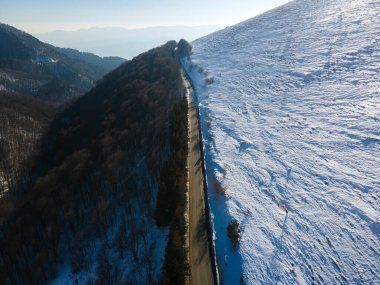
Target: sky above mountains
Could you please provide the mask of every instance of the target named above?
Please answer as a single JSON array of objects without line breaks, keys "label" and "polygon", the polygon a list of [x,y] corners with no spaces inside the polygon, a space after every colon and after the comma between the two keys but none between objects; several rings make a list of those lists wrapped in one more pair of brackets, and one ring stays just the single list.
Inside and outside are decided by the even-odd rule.
[{"label": "sky above mountains", "polygon": [[222,26],[232,25],[290,1],[288,0],[210,0],[206,1],[202,0],[183,1],[173,0],[117,0],[111,1],[89,0],[68,0],[62,1],[40,0],[0,0],[0,21],[31,33],[41,33],[56,30],[75,30],[92,27],[117,26],[129,28],[137,28],[153,26],[167,26],[184,25],[189,26],[208,25],[212,24]]}]

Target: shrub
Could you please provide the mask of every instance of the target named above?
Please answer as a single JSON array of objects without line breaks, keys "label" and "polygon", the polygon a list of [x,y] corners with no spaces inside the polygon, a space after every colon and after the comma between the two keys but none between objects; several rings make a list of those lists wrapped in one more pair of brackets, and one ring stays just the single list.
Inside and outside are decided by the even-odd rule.
[{"label": "shrub", "polygon": [[231,221],[227,227],[227,234],[230,239],[234,245],[238,243],[241,237],[240,232],[239,224],[237,220],[235,219]]},{"label": "shrub", "polygon": [[210,76],[212,77],[208,77],[205,79],[205,83],[208,85],[210,85],[214,83],[214,77]]},{"label": "shrub", "polygon": [[214,190],[218,197],[219,196],[225,196],[226,192],[226,190],[216,178],[214,178],[212,185],[213,190]]}]

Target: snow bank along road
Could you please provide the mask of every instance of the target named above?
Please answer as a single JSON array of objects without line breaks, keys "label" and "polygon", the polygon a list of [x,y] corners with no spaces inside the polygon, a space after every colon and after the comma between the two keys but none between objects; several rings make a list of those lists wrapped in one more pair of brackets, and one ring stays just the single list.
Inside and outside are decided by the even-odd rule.
[{"label": "snow bank along road", "polygon": [[197,113],[197,109],[194,103],[192,89],[190,84],[184,76],[183,76],[189,103],[188,115],[189,123],[189,155],[188,157],[189,189],[189,256],[191,269],[190,284],[196,285],[200,284],[205,285],[215,285],[209,248],[209,242],[207,234],[207,230],[204,188],[204,179],[202,171],[202,166],[203,162],[201,154],[200,145],[199,129]]},{"label": "snow bank along road", "polygon": [[[232,27],[227,28],[193,42],[193,52],[187,66],[199,100],[202,135],[205,147],[207,177],[210,186],[215,176],[227,190],[224,196],[218,196],[209,187],[209,199],[214,219],[216,251],[222,284],[239,284],[242,273],[245,284],[380,284],[380,0],[295,0],[284,6]],[[235,217],[240,223],[242,238],[237,253],[233,250],[226,234],[226,226]]]}]

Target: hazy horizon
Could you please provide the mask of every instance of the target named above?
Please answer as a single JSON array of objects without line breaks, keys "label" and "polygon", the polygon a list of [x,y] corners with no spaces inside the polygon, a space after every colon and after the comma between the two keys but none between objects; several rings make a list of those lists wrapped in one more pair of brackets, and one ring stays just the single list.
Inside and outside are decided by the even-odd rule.
[{"label": "hazy horizon", "polygon": [[212,33],[223,28],[219,26],[209,25],[205,26],[160,26],[137,29],[127,29],[120,27],[98,27],[87,29],[82,29],[74,31],[56,31],[38,34],[32,34],[42,41],[59,47],[76,49],[81,51],[90,52],[100,56],[119,56],[127,59],[131,59],[135,56],[150,49],[161,45],[170,40],[174,40],[178,41],[182,38],[191,41]]},{"label": "hazy horizon", "polygon": [[233,2],[225,0],[211,0],[207,2],[200,0],[194,0],[189,6],[187,3],[173,0],[163,0],[159,2],[151,0],[125,2],[121,0],[116,0],[111,4],[96,0],[84,0],[79,2],[73,0],[57,3],[52,1],[42,0],[31,1],[23,0],[16,0],[12,1],[0,0],[0,21],[32,34],[40,34],[59,30],[66,31],[75,31],[84,29],[110,27],[121,27],[127,29],[140,29],[152,27],[179,26],[207,26],[211,25],[223,27],[233,25],[291,1],[287,0],[261,0],[253,1],[237,0]]},{"label": "hazy horizon", "polygon": [[[34,32],[30,34],[35,35],[40,35],[49,34],[57,32],[76,32],[92,30],[116,29],[132,31],[139,30],[144,30],[156,28],[177,28],[175,27],[181,28],[179,27],[186,28],[194,28],[209,27],[213,27],[222,29],[228,26],[224,25],[224,26],[219,25],[215,25],[211,24],[207,25],[184,25],[178,24],[180,25],[159,25],[140,27],[134,27],[112,26],[113,25],[106,26],[95,26],[83,27],[75,29],[59,29],[43,32]],[[3,24],[7,24],[9,23],[5,23]]]}]

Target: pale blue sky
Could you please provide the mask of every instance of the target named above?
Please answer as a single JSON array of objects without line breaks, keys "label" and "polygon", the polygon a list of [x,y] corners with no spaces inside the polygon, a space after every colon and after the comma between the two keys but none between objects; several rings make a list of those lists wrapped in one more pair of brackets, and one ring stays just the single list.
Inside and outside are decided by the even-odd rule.
[{"label": "pale blue sky", "polygon": [[164,26],[181,25],[194,26],[211,24],[225,26],[237,23],[290,1],[286,0],[191,0],[187,1],[175,0],[102,0],[63,0],[59,1],[53,0],[0,0],[0,21],[17,27],[31,33],[45,32],[55,30],[75,30],[83,28],[95,27],[116,26],[131,28],[154,26]]}]

